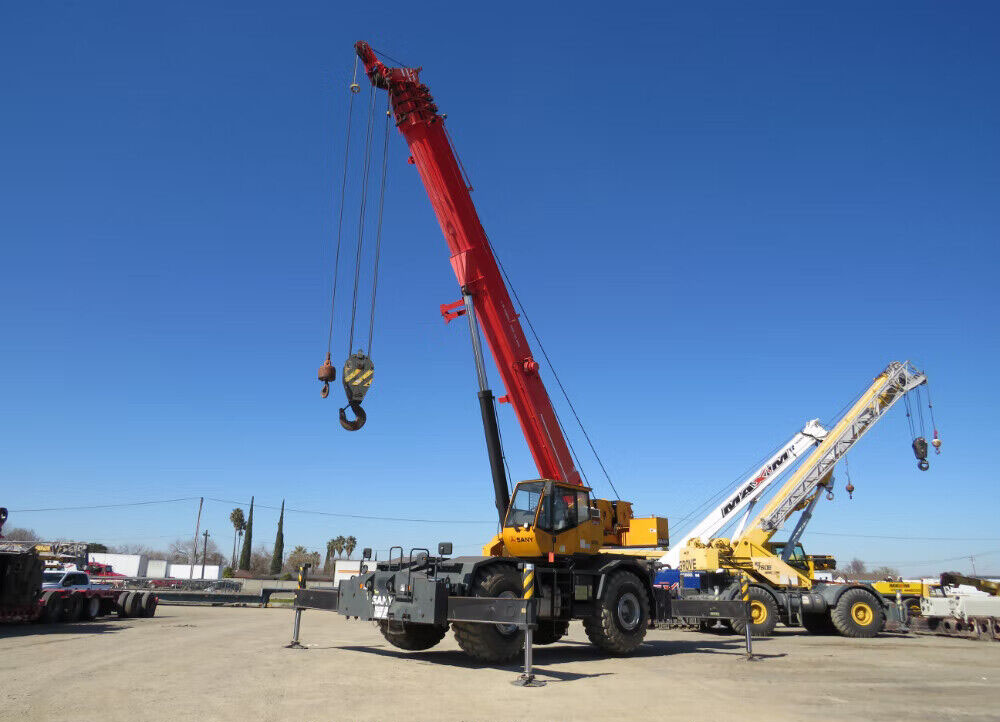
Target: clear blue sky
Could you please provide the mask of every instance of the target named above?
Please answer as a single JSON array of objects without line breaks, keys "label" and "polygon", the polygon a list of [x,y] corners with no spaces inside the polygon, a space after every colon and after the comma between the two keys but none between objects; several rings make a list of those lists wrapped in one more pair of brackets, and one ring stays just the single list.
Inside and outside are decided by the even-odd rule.
[{"label": "clear blue sky", "polygon": [[[393,131],[374,359],[378,367],[364,431],[349,435],[336,422],[340,388],[322,402],[314,372],[325,352],[332,254],[354,40],[361,39],[423,70],[472,178],[482,219],[622,494],[639,511],[680,519],[812,417],[831,418],[892,359],[912,359],[928,371],[944,447],[927,473],[917,472],[901,407],[850,454],[855,500],[842,492],[821,506],[805,541],[813,551],[894,564],[910,574],[970,565],[954,558],[976,553],[978,571],[1000,571],[995,431],[1000,187],[998,8],[992,3],[684,3],[544,5],[291,3],[23,3],[7,3],[0,13],[0,302],[3,429],[0,439],[0,503],[14,510],[207,496],[347,514],[460,520],[456,524],[372,521],[289,513],[285,542],[317,548],[339,532],[378,548],[455,542],[458,551],[473,552],[492,532],[492,502],[466,327],[440,323],[436,307],[459,297],[445,246],[402,139]],[[116,509],[13,513],[10,523],[53,536],[160,545],[193,534],[196,501]],[[509,406],[500,411],[514,477],[535,475]],[[231,548],[230,503],[207,502],[203,527]],[[277,509],[257,508],[255,540],[272,543]],[[334,345],[335,362],[346,356],[346,307],[340,306]],[[354,169],[345,230],[354,233],[359,173]],[[584,458],[592,482],[605,494],[598,467]]]}]

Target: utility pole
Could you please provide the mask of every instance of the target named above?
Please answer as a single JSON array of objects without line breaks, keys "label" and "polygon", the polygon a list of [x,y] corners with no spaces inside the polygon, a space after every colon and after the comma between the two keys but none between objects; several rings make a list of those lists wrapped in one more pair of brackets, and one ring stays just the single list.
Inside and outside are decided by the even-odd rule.
[{"label": "utility pole", "polygon": [[971,563],[972,569],[972,576],[976,576],[975,562],[975,558],[974,555],[969,557]]},{"label": "utility pole", "polygon": [[201,579],[204,580],[205,578],[205,569],[207,553],[207,543],[209,536],[209,531],[205,530],[203,534],[204,538],[203,552],[202,557],[202,564]]},{"label": "utility pole", "polygon": [[193,579],[193,569],[197,559],[197,548],[200,525],[200,520],[204,499],[204,497],[200,497],[199,506],[198,510],[192,555],[190,560],[189,571],[189,579]]}]

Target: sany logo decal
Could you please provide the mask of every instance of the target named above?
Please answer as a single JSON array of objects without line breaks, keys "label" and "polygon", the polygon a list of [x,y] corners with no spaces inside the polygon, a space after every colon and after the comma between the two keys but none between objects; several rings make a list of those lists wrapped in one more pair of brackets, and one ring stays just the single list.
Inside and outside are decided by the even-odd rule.
[{"label": "sany logo decal", "polygon": [[761,474],[751,481],[736,494],[722,509],[722,516],[725,517],[735,509],[740,503],[744,499],[761,485],[765,479],[782,466],[790,457],[790,449],[787,449],[773,462],[762,470]]}]

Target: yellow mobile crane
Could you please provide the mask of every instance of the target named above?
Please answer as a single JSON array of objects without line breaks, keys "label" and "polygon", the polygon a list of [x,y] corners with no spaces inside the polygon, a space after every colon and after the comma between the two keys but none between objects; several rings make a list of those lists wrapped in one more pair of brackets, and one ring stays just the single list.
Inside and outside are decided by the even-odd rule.
[{"label": "yellow mobile crane", "polygon": [[[908,392],[928,382],[925,375],[908,363],[893,362],[881,373],[737,538],[712,538],[706,543],[696,536],[681,550],[679,567],[684,575],[684,584],[698,597],[735,598],[741,573],[751,578],[751,632],[762,636],[770,633],[780,619],[791,626],[799,623],[814,634],[834,629],[846,637],[872,637],[883,629],[887,617],[896,618],[896,609],[870,585],[861,583],[837,583],[815,579],[815,571],[836,567],[832,556],[807,556],[799,541],[823,492],[830,493],[834,466],[860,438],[880,420],[888,410]],[[797,510],[802,512],[787,541],[773,542],[772,537]],[[922,436],[912,442],[920,470],[926,470],[928,445]],[[742,622],[734,621],[734,629],[743,632]],[[935,431],[934,447],[940,447]]]}]

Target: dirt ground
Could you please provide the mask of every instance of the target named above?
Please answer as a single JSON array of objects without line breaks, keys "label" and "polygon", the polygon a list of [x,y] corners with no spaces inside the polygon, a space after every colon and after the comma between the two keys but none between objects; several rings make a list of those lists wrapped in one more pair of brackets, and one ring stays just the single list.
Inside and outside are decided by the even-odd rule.
[{"label": "dirt ground", "polygon": [[308,650],[283,649],[290,637],[293,612],[285,609],[160,606],[154,619],[110,619],[67,625],[0,627],[0,720],[31,722],[39,720],[425,720],[593,719],[756,720],[844,719],[973,720],[1000,719],[1000,644],[891,634],[870,641],[817,636],[781,629],[775,637],[754,642],[760,661],[746,663],[740,638],[683,631],[651,631],[639,654],[626,659],[601,658],[588,643],[579,623],[563,643],[536,649],[536,672],[546,687],[529,689],[511,686],[519,667],[494,668],[471,663],[459,650],[450,634],[438,647],[423,653],[405,653],[388,645],[373,626],[316,610],[304,613],[301,637]]}]

